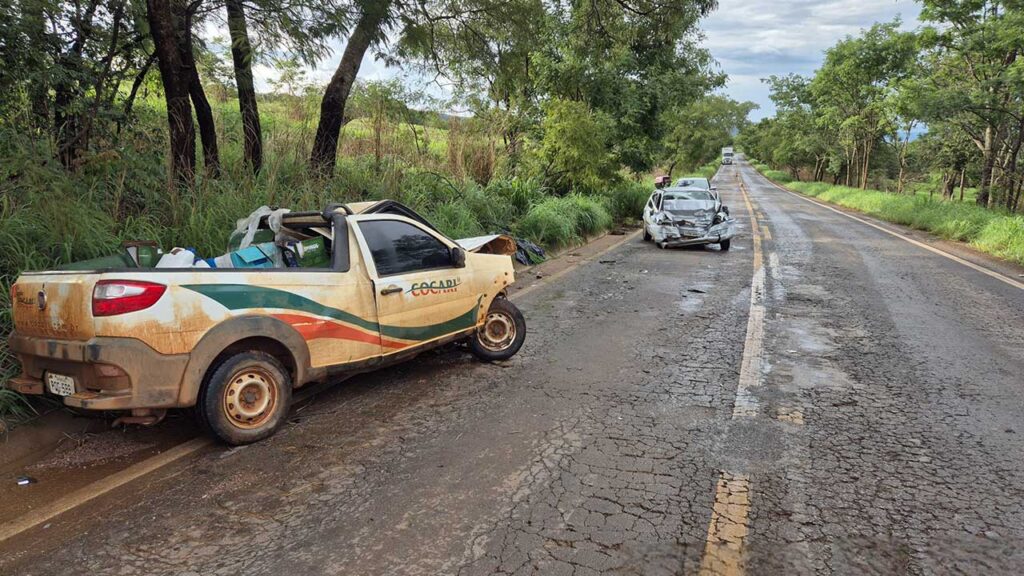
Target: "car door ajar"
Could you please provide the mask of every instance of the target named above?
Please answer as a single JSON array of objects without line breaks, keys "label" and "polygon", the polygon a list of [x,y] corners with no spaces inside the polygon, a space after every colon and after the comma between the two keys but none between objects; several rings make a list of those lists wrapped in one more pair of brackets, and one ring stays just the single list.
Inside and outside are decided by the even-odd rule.
[{"label": "car door ajar", "polygon": [[471,288],[467,269],[456,267],[452,257],[453,242],[407,218],[391,215],[359,217],[356,222],[362,237],[365,258],[372,267],[383,355],[388,355],[475,327],[478,315],[479,297]]}]

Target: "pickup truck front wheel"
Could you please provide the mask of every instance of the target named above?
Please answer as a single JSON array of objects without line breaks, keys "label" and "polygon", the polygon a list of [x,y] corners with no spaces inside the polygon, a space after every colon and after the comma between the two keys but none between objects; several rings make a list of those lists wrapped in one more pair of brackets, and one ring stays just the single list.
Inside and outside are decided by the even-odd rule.
[{"label": "pickup truck front wheel", "polygon": [[230,356],[216,367],[203,386],[198,405],[201,420],[211,433],[227,444],[238,445],[256,442],[272,435],[285,419],[291,400],[292,385],[289,373],[276,358],[264,352],[256,351],[247,351]]},{"label": "pickup truck front wheel", "polygon": [[520,310],[513,304],[505,298],[495,298],[491,304],[484,323],[470,340],[470,348],[474,355],[485,361],[499,361],[508,359],[515,355],[524,343],[526,335],[526,329],[525,320]]}]

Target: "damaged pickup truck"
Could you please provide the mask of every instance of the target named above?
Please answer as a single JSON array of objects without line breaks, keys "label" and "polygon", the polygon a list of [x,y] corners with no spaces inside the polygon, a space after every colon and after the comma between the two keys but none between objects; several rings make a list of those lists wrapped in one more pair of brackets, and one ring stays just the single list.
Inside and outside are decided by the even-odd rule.
[{"label": "damaged pickup truck", "polygon": [[671,187],[655,191],[648,200],[643,212],[644,241],[653,241],[661,248],[692,245],[719,244],[721,251],[728,251],[736,229],[735,220],[730,216],[728,207],[724,206],[716,190],[697,187]]},{"label": "damaged pickup truck", "polygon": [[[465,246],[448,238],[412,210],[394,201],[331,205],[321,212],[254,213],[248,239],[237,252],[204,262],[182,248],[164,257],[173,267],[127,261],[122,267],[23,273],[11,289],[15,330],[8,343],[22,364],[22,374],[10,382],[10,387],[25,394],[48,394],[77,409],[123,412],[125,421],[149,424],[159,421],[168,409],[194,407],[201,425],[228,444],[252,443],[273,434],[286,417],[293,389],[308,383],[347,376],[413,357],[422,351],[452,342],[465,342],[476,356],[486,361],[509,359],[521,348],[527,331],[522,313],[504,296],[514,277],[511,257],[516,242],[505,235],[467,239]],[[315,246],[318,256],[306,268],[294,261],[303,255],[286,250],[300,245]],[[254,235],[264,243],[245,247]],[[267,262],[255,268],[246,262]]]}]

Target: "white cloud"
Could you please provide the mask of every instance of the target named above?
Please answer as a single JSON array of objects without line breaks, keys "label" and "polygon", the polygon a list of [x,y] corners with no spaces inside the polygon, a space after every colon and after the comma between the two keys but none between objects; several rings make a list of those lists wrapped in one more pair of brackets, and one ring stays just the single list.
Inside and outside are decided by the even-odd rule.
[{"label": "white cloud", "polygon": [[904,29],[916,27],[920,7],[912,0],[861,0],[854,2],[843,0],[828,1],[812,0],[720,0],[718,10],[702,23],[706,36],[705,44],[730,78],[725,92],[735,99],[753,101],[762,107],[750,115],[755,119],[770,115],[773,111],[767,87],[759,80],[773,74],[781,75],[791,73],[810,74],[821,64],[825,50],[847,35],[853,35],[877,22],[887,22],[898,16],[902,16]]}]

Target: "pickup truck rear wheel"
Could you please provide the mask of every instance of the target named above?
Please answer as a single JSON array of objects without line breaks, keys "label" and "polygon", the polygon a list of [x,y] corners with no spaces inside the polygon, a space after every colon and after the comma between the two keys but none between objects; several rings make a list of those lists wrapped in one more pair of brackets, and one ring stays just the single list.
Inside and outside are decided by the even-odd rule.
[{"label": "pickup truck rear wheel", "polygon": [[247,351],[230,356],[218,365],[203,385],[197,406],[201,420],[212,434],[227,444],[240,445],[256,442],[272,435],[284,420],[290,405],[292,389],[291,376],[278,360],[269,354],[258,351]]},{"label": "pickup truck rear wheel", "polygon": [[520,310],[513,304],[505,298],[495,298],[491,304],[484,323],[470,340],[470,348],[474,355],[485,361],[499,361],[508,359],[515,355],[524,343],[526,335],[526,329],[525,320]]}]

